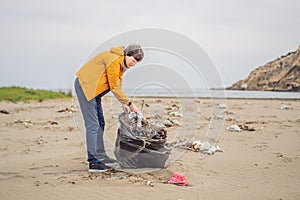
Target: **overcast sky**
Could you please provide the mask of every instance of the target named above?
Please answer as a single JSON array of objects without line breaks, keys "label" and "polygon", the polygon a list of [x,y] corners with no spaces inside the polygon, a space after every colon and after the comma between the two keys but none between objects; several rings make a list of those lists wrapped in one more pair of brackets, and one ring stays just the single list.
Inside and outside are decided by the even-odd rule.
[{"label": "overcast sky", "polygon": [[172,30],[188,37],[200,45],[212,60],[219,71],[226,86],[246,77],[254,69],[282,55],[295,50],[300,44],[300,19],[299,15],[300,1],[296,0],[229,0],[225,1],[219,0],[204,1],[200,0],[188,1],[177,0],[169,1],[158,0],[144,1],[136,1],[72,0],[57,1],[51,0],[1,0],[0,5],[1,43],[0,50],[1,60],[0,86],[7,86],[14,85],[46,89],[71,88],[76,71],[90,52],[97,48],[100,44],[114,36],[124,32],[148,27]]}]

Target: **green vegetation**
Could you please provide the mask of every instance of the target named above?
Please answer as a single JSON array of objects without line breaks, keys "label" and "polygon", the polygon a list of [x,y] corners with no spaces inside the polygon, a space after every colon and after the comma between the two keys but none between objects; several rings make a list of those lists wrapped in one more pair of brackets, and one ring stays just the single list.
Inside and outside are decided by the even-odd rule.
[{"label": "green vegetation", "polygon": [[61,92],[57,92],[46,90],[38,90],[30,89],[23,87],[19,87],[13,86],[11,87],[0,87],[0,101],[4,101],[19,102],[19,101],[28,102],[32,100],[40,101],[40,102],[44,100],[62,98],[71,98],[72,96],[71,92],[67,93]]}]

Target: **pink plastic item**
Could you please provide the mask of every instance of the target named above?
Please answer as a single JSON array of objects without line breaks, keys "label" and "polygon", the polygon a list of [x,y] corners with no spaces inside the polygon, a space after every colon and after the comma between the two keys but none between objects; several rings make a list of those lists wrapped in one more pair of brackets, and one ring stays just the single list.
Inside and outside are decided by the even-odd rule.
[{"label": "pink plastic item", "polygon": [[168,181],[170,183],[172,183],[180,186],[184,186],[188,185],[188,183],[186,177],[183,175],[178,173],[174,173],[170,178]]}]

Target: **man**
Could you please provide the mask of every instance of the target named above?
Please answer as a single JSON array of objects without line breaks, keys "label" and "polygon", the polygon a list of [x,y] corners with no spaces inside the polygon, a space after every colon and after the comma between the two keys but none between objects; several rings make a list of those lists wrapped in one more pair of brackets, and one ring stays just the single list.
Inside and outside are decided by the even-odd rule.
[{"label": "man", "polygon": [[111,91],[122,105],[124,112],[138,112],[137,108],[122,91],[122,78],[125,70],[132,67],[143,59],[144,55],[143,51],[139,45],[132,44],[125,48],[121,46],[117,47],[112,47],[109,51],[101,52],[81,67],[76,73],[77,77],[74,84],[76,92],[85,123],[86,133],[86,141],[88,156],[89,168],[89,172],[101,172],[112,168],[111,165],[116,163],[116,160],[108,157],[105,150],[103,138],[105,127],[105,123],[101,101],[101,97]]}]

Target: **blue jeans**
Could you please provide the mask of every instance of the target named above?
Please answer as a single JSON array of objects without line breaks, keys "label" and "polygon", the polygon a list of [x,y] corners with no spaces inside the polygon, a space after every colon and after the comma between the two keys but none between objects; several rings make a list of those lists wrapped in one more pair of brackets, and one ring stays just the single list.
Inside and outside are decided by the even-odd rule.
[{"label": "blue jeans", "polygon": [[86,141],[88,157],[88,163],[98,163],[107,156],[104,145],[104,141],[103,134],[104,136],[105,123],[102,106],[101,99],[102,95],[103,96],[110,91],[108,90],[102,93],[93,99],[88,102],[79,83],[78,78],[76,78],[74,84],[75,89],[80,106],[84,120],[86,131]]}]

